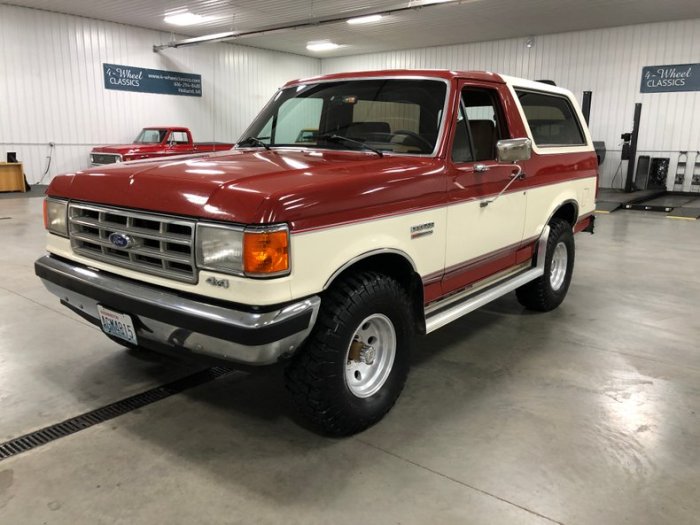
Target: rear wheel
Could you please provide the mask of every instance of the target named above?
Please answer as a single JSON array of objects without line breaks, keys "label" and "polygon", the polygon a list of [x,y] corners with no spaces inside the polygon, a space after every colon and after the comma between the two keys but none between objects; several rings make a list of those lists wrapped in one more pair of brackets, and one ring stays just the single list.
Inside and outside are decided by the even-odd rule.
[{"label": "rear wheel", "polygon": [[572,229],[568,222],[555,217],[550,223],[550,230],[545,258],[544,273],[541,277],[517,289],[516,293],[519,303],[529,309],[543,311],[551,311],[562,303],[568,291],[573,272],[575,253],[575,247]]},{"label": "rear wheel", "polygon": [[312,334],[285,371],[287,386],[300,413],[316,428],[328,435],[345,436],[362,431],[378,421],[391,409],[403,388],[408,373],[410,348],[414,336],[410,300],[402,286],[392,278],[373,272],[366,272],[347,277],[334,286],[323,298],[321,311]]}]

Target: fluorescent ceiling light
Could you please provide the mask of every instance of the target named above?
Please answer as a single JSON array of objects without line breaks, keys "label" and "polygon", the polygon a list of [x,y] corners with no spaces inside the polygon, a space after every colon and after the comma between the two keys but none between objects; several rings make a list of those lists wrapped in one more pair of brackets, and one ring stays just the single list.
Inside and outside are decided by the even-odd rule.
[{"label": "fluorescent ceiling light", "polygon": [[382,19],[382,14],[374,14],[370,15],[353,18],[347,19],[347,23],[352,25],[369,23],[376,22]]},{"label": "fluorescent ceiling light", "polygon": [[169,24],[181,26],[194,25],[207,21],[210,17],[204,17],[204,16],[195,14],[188,11],[182,11],[170,13],[165,15],[164,21]]},{"label": "fluorescent ceiling light", "polygon": [[333,42],[327,41],[319,41],[315,42],[308,42],[306,48],[310,51],[314,51],[318,52],[334,50],[342,46]]}]

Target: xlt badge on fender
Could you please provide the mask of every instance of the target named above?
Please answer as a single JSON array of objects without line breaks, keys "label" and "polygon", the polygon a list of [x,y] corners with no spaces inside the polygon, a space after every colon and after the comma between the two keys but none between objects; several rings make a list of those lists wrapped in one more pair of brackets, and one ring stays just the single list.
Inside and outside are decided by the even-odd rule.
[{"label": "xlt badge on fender", "polygon": [[430,235],[434,232],[434,226],[435,226],[434,222],[427,222],[429,223],[418,224],[420,225],[411,226],[411,240],[416,238],[425,236]]}]

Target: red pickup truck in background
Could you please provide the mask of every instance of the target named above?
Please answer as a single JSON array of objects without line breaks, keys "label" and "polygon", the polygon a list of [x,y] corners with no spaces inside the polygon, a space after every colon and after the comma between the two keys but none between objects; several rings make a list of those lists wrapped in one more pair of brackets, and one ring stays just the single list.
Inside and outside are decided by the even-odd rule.
[{"label": "red pickup truck in background", "polygon": [[133,160],[196,153],[220,151],[232,148],[234,144],[217,142],[197,143],[193,142],[191,131],[187,127],[156,126],[143,128],[132,144],[98,146],[92,149],[90,156],[90,165],[95,166]]}]

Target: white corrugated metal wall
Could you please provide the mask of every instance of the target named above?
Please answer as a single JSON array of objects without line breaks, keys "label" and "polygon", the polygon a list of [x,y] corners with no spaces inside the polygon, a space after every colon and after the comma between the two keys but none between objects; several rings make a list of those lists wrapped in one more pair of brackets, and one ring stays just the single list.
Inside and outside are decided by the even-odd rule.
[{"label": "white corrugated metal wall", "polygon": [[[534,48],[525,48],[525,38],[327,59],[316,59],[228,44],[213,44],[152,53],[151,45],[169,40],[169,34],[89,19],[0,4],[0,102],[0,159],[9,151],[17,151],[31,182],[36,182],[45,170],[50,141],[56,144],[49,176],[87,166],[87,152],[96,144],[130,141],[143,125],[176,124],[191,126],[197,140],[234,141],[277,87],[291,78],[341,71],[390,68],[426,68],[485,69],[528,78],[549,78],[572,90],[579,98],[583,90],[593,90],[591,129],[595,140],[605,140],[609,154],[601,171],[602,185],[609,186],[620,159],[620,133],[631,130],[634,102],[644,103],[638,154],[671,157],[671,173],[675,170],[678,150],[700,150],[700,92],[641,94],[639,88],[642,66],[694,62],[700,60],[700,19],[550,35],[536,36]],[[203,77],[204,96],[200,98],[109,91],[102,88],[102,62],[198,73]],[[622,183],[619,174],[614,185]]]},{"label": "white corrugated metal wall", "polygon": [[[118,24],[0,4],[0,159],[4,160],[7,151],[16,151],[31,184],[37,182],[45,172],[50,141],[56,144],[51,168],[44,181],[59,173],[85,168],[88,163],[88,152],[94,145],[132,141],[142,126],[149,125],[184,125],[190,127],[197,141],[234,141],[277,88],[289,79],[317,75],[320,71],[320,61],[316,59],[228,44],[212,44],[153,53],[151,45],[168,41],[171,35]],[[112,91],[103,89],[102,66],[105,62],[202,74],[203,94],[202,98]]]},{"label": "white corrugated metal wall", "polygon": [[[535,37],[535,45],[528,49],[524,38],[326,59],[322,60],[322,71],[328,73],[368,69],[401,68],[439,68],[488,70],[531,79],[550,79],[574,92],[580,101],[584,89],[593,91],[590,129],[595,140],[604,140],[608,149],[608,156],[601,170],[601,185],[608,187],[620,161],[620,133],[631,130],[635,102],[643,102],[638,154],[670,158],[670,172],[674,173],[679,150],[700,151],[700,92],[640,94],[641,71],[643,66],[700,62],[700,19],[684,21],[659,23],[541,36]],[[621,185],[622,177],[618,174],[614,186]],[[690,181],[686,176],[686,191]]]}]

